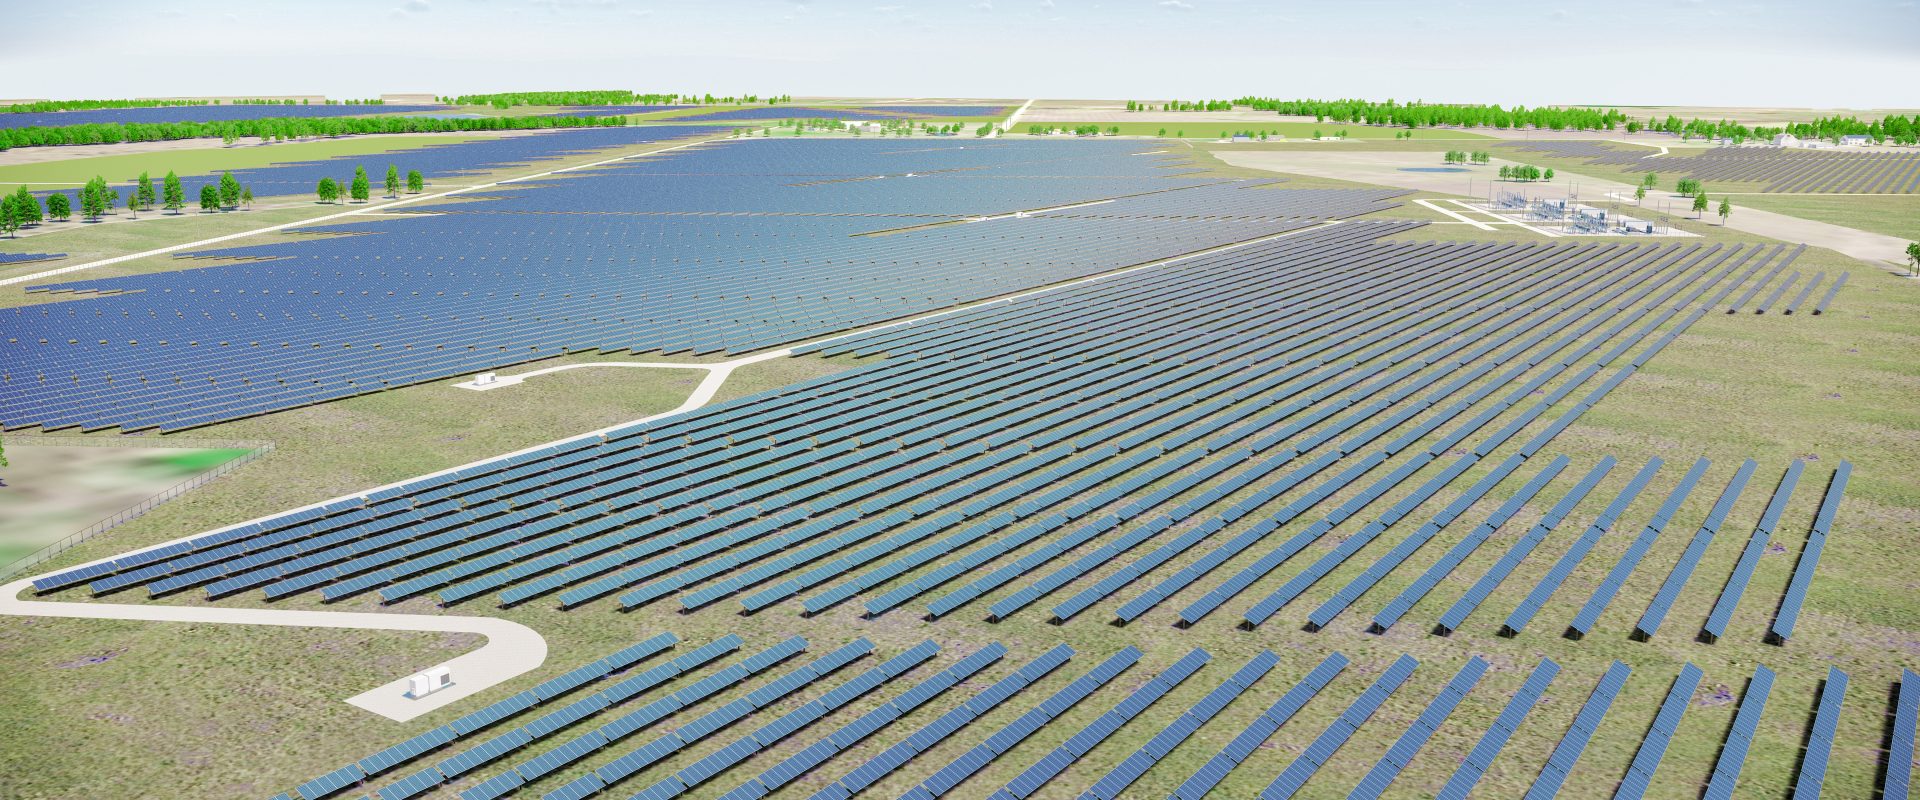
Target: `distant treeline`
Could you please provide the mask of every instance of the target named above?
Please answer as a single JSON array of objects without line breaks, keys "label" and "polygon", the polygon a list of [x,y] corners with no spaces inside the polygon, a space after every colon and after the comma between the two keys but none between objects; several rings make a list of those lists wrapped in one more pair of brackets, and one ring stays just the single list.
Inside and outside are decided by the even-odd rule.
[{"label": "distant treeline", "polygon": [[1345,122],[1412,127],[1448,126],[1510,128],[1532,127],[1555,130],[1610,130],[1629,121],[1626,114],[1612,109],[1543,107],[1530,109],[1523,106],[1505,108],[1498,105],[1402,103],[1391,100],[1380,102],[1357,100],[1282,100],[1271,98],[1244,97],[1234,100],[1235,104],[1286,115],[1315,117],[1317,121]]},{"label": "distant treeline", "polygon": [[[518,106],[664,105],[679,104],[707,105],[718,104],[759,104],[763,99],[757,95],[718,97],[709,93],[704,95],[669,93],[639,93],[617,90],[520,92],[464,95],[440,98],[441,102],[457,105],[488,105],[503,109]],[[768,97],[765,102],[770,105],[790,101],[790,96]]]},{"label": "distant treeline", "polygon": [[[1229,104],[1295,116],[1312,116],[1317,120],[1415,128],[1439,126],[1611,131],[1619,128],[1631,133],[1645,130],[1668,133],[1686,138],[1717,138],[1739,142],[1751,139],[1765,139],[1784,132],[1801,138],[1832,139],[1847,135],[1869,135],[1879,142],[1915,144],[1920,132],[1920,117],[1889,116],[1874,122],[1847,116],[1835,116],[1777,126],[1750,126],[1729,120],[1683,120],[1675,115],[1638,121],[1618,110],[1593,107],[1504,107],[1497,105],[1377,102],[1358,100],[1283,100],[1242,96]],[[1168,104],[1166,110],[1176,110],[1174,106],[1200,106],[1210,110],[1229,101],[1207,101],[1197,104]]]},{"label": "distant treeline", "polygon": [[1723,138],[1738,142],[1750,139],[1768,139],[1780,133],[1788,133],[1802,139],[1837,139],[1844,135],[1868,135],[1877,143],[1891,142],[1907,145],[1920,144],[1920,114],[1910,118],[1891,114],[1878,121],[1865,121],[1849,116],[1824,117],[1810,122],[1789,123],[1782,127],[1748,126],[1725,120],[1714,122],[1698,119],[1684,122],[1672,114],[1662,120],[1650,117],[1645,123],[1630,122],[1626,125],[1627,131],[1652,130],[1688,137]]},{"label": "distant treeline", "polygon": [[[223,102],[202,99],[148,100],[51,100],[0,106],[0,112],[25,113],[83,110],[223,105],[309,105],[307,100],[236,99]],[[376,99],[364,100],[325,100],[326,105],[383,105],[384,101]]]},{"label": "distant treeline", "polygon": [[160,141],[199,138],[220,138],[230,140],[253,137],[283,139],[361,134],[461,132],[589,127],[618,127],[627,124],[624,117],[563,116],[541,117],[496,117],[444,119],[416,116],[385,116],[354,118],[275,118],[212,122],[112,123],[0,129],[0,148]]}]

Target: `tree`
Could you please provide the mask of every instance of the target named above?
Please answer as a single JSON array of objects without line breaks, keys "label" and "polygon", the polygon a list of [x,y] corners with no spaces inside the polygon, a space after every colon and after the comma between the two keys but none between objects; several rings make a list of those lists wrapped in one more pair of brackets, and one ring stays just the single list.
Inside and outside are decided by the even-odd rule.
[{"label": "tree", "polygon": [[12,238],[17,238],[16,231],[22,226],[17,212],[15,199],[11,194],[0,198],[0,233],[4,233]]},{"label": "tree", "polygon": [[419,170],[410,170],[407,174],[406,181],[408,193],[419,193],[423,191],[424,185],[424,176]]},{"label": "tree", "polygon": [[82,215],[88,219],[96,219],[102,216],[107,212],[109,205],[106,183],[102,177],[96,176],[83,186],[80,197]]},{"label": "tree", "polygon": [[370,195],[370,181],[363,167],[356,166],[355,172],[350,184],[350,196],[354,201],[363,202],[367,201]]},{"label": "tree", "polygon": [[228,172],[224,172],[218,184],[217,195],[221,207],[230,209],[238,206],[241,199],[242,188],[238,181]]},{"label": "tree", "polygon": [[244,187],[242,190],[241,199],[242,203],[250,210],[253,197],[250,187]]},{"label": "tree", "polygon": [[1512,173],[1512,167],[1504,165],[1498,169],[1498,177],[1502,180],[1506,180],[1510,178]]},{"label": "tree", "polygon": [[199,204],[202,212],[217,212],[220,208],[219,190],[212,184],[206,184],[201,187],[199,195]]},{"label": "tree", "polygon": [[329,177],[323,177],[318,182],[316,192],[319,202],[326,203],[333,203],[339,198],[339,188],[335,180]]},{"label": "tree", "polygon": [[386,174],[384,184],[388,197],[398,197],[401,186],[401,178],[397,166],[390,164]]},{"label": "tree", "polygon": [[26,185],[21,185],[13,196],[15,211],[19,224],[23,227],[31,225],[38,225],[43,219],[42,209],[39,199],[34,196]]},{"label": "tree", "polygon": [[1708,209],[1709,203],[1704,193],[1694,195],[1692,209],[1696,215],[1696,219],[1699,219],[1704,212]]},{"label": "tree", "polygon": [[46,202],[47,216],[62,221],[67,220],[71,214],[70,199],[63,193],[56,193],[48,196]]},{"label": "tree", "polygon": [[1544,173],[1544,179],[1550,181],[1554,180],[1555,174],[1553,168],[1547,168]]},{"label": "tree", "polygon": [[1920,243],[1910,243],[1905,247],[1905,252],[1909,260],[1912,274],[1920,275]]},{"label": "tree", "polygon": [[185,197],[184,189],[179,179],[175,173],[170,171],[163,180],[163,191],[164,208],[177,214],[184,207]]},{"label": "tree", "polygon": [[1725,226],[1727,219],[1732,211],[1732,207],[1729,198],[1723,197],[1718,207],[1717,213],[1721,220],[1721,225]]},{"label": "tree", "polygon": [[1636,186],[1634,194],[1637,207],[1643,201],[1647,193],[1647,186],[1643,183],[1642,185]]},{"label": "tree", "polygon": [[127,195],[125,207],[132,216],[132,218],[137,219],[139,204],[138,194],[137,189]]},{"label": "tree", "polygon": [[157,196],[152,180],[146,172],[142,172],[138,179],[135,190],[135,197],[143,208],[151,209],[157,200]]}]

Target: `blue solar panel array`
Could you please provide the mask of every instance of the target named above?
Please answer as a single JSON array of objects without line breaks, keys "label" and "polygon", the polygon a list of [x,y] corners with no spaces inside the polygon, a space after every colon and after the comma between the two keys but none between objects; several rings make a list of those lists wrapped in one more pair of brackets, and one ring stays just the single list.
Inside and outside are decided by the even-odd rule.
[{"label": "blue solar panel array", "polygon": [[1635,627],[1634,637],[1645,640],[1655,635],[1713,539],[1758,466],[1752,459],[1747,459],[1738,469],[1657,592]]},{"label": "blue solar panel array", "polygon": [[1410,656],[1403,655],[1391,665],[1357,698],[1294,760],[1261,792],[1261,798],[1290,798],[1299,793],[1314,775],[1415,671],[1419,662]]},{"label": "blue solar panel array", "polygon": [[1118,800],[1135,781],[1269,672],[1278,664],[1278,658],[1270,651],[1261,651],[1232,675],[1154,735],[1142,746],[1099,779],[1081,796],[1083,800]]},{"label": "blue solar panel array", "polygon": [[1808,539],[1795,566],[1787,589],[1767,635],[1768,642],[1783,644],[1792,636],[1821,557],[1853,468],[1851,462],[1842,460],[1831,476],[1827,488],[1810,529]]},{"label": "blue solar panel array", "polygon": [[1916,726],[1920,724],[1920,675],[1909,669],[1903,669],[1899,683],[1894,717],[1892,725],[1886,773],[1882,785],[1882,797],[1888,800],[1904,800],[1909,796],[1916,755]]},{"label": "blue solar panel array", "polygon": [[1765,666],[1758,666],[1743,695],[1702,800],[1732,800],[1735,796],[1735,786],[1748,754],[1760,720],[1773,688],[1775,673]]},{"label": "blue solar panel array", "polygon": [[1094,721],[1076,733],[992,795],[989,800],[1023,800],[1038,791],[1070,766],[1209,662],[1211,657],[1204,649],[1196,649],[1134,691]]},{"label": "blue solar panel array", "polygon": [[1170,796],[1174,800],[1199,800],[1207,795],[1235,768],[1284,725],[1350,663],[1349,658],[1335,652],[1311,670],[1188,779]]},{"label": "blue solar panel array", "polygon": [[1817,800],[1822,795],[1828,766],[1830,762],[1849,678],[1848,673],[1830,666],[1828,675],[1822,686],[1819,701],[1795,782],[1792,796],[1798,800]]},{"label": "blue solar panel array", "polygon": [[[1560,248],[1375,242],[1403,225],[1348,223],[869,334],[822,348],[889,351],[888,361],[682,417],[571,441],[53,576],[35,584],[43,592],[87,581],[97,593],[142,585],[155,594],[201,586],[212,597],[258,587],[271,599],[318,589],[329,601],[375,590],[388,602],[434,591],[447,604],[494,592],[506,604],[552,595],[567,607],[616,593],[628,608],[674,595],[689,610],[738,593],[743,609],[758,610],[813,590],[800,609],[813,613],[868,591],[867,613],[879,613],[973,573],[927,605],[933,615],[947,614],[1084,546],[1089,553],[992,603],[994,616],[1010,614],[1110,563],[1122,566],[1053,610],[1063,620],[1338,464],[1350,454],[1361,459],[1121,612],[1149,609],[1170,586],[1187,584],[1400,453],[1426,465],[1484,425],[1503,430],[1427,478],[1375,520],[1391,525],[1600,373],[1593,364],[1555,385],[1543,380],[1593,354],[1618,359],[1739,265],[1780,256],[1710,248],[1615,246]],[[1421,470],[1404,464],[1291,539],[1280,555],[1296,552]],[[1374,293],[1305,318],[1287,309],[1373,284],[1402,285],[1409,307]],[[1534,452],[1634,370],[1628,364],[1525,443]],[[1440,406],[1475,419],[1427,447],[1414,448],[1439,422],[1415,423],[1411,411]],[[1517,452],[1434,519],[1443,525],[1527,459]],[[1578,316],[1561,324],[1503,330],[1531,319],[1535,302]],[[1426,263],[1435,287],[1387,264]],[[1582,271],[1558,268],[1569,254],[1607,265]],[[1504,414],[1537,391],[1545,395],[1512,422]],[[1511,360],[1505,381],[1484,381],[1497,367],[1480,358]],[[1520,307],[1452,308],[1499,297]],[[1076,325],[1034,327],[1074,310]],[[1261,327],[1291,315],[1288,333]],[[1230,502],[1229,495],[1252,485],[1260,493]],[[1393,438],[1370,455],[1363,443]],[[1453,370],[1463,373],[1424,397]]]},{"label": "blue solar panel array", "polygon": [[1488,668],[1488,662],[1476,656],[1469,659],[1382,757],[1363,777],[1349,796],[1349,800],[1364,800],[1381,797],[1465,697],[1479,682]]},{"label": "blue solar panel array", "polygon": [[1623,688],[1632,669],[1616,659],[1603,675],[1565,734],[1551,752],[1541,772],[1525,794],[1526,800],[1549,800],[1559,795],[1573,767],[1591,740],[1598,726]]},{"label": "blue solar panel array", "polygon": [[37,261],[63,258],[67,255],[63,253],[0,253],[0,266],[17,264]]},{"label": "blue solar panel array", "polygon": [[329,105],[239,104],[225,105],[174,106],[39,112],[16,112],[0,113],[0,128],[51,127],[90,124],[154,124],[174,122],[218,122],[281,118],[312,118],[401,114],[415,112],[447,110],[445,105]]},{"label": "blue solar panel array", "polygon": [[1763,514],[1742,551],[1728,580],[1702,629],[1702,636],[1708,641],[1715,641],[1723,635],[1763,553],[1776,530],[1787,503],[1804,468],[1803,460],[1795,459],[1780,480]]},{"label": "blue solar panel array", "polygon": [[1614,797],[1618,800],[1637,800],[1645,795],[1664,756],[1680,721],[1689,706],[1703,674],[1701,670],[1691,663],[1686,663],[1676,677],[1660,706],[1648,731],[1630,764],[1627,774],[1617,788]]},{"label": "blue solar panel array", "polygon": [[1603,535],[1613,528],[1620,517],[1645,488],[1664,463],[1659,457],[1653,457],[1623,486],[1604,510],[1570,546],[1513,610],[1503,624],[1501,634],[1511,637],[1520,633],[1591,551]]},{"label": "blue solar panel array", "polygon": [[1561,668],[1553,661],[1543,658],[1465,758],[1437,795],[1440,800],[1465,800],[1522,723],[1538,703],[1540,698],[1559,673]]},{"label": "blue solar panel array", "polygon": [[[1397,192],[1365,190],[1264,190],[1253,184],[1179,178],[1126,143],[937,144],[901,152],[886,143],[848,139],[816,142],[731,141],[501,189],[497,198],[411,208],[431,214],[304,230],[365,236],[290,235],[285,243],[190,254],[267,260],[36,287],[117,294],[5,310],[5,370],[0,372],[0,423],[23,426],[172,430],[583,350],[747,352],[1042,284],[1311,226],[1316,221],[1378,210]],[[1142,193],[1092,214],[993,215]],[[985,221],[876,236],[858,235],[984,216]],[[686,128],[610,128],[611,135],[679,135]],[[1189,202],[1227,219],[1182,212]]]}]

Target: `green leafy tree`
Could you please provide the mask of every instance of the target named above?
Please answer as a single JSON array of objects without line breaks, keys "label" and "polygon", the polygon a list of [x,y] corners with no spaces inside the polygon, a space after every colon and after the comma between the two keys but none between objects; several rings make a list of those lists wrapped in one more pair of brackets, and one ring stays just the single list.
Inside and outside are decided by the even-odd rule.
[{"label": "green leafy tree", "polygon": [[81,209],[83,217],[90,219],[96,219],[104,215],[109,209],[110,201],[108,195],[106,183],[102,177],[96,176],[85,184],[81,192]]},{"label": "green leafy tree", "polygon": [[316,192],[319,202],[326,203],[333,203],[339,198],[339,188],[335,180],[330,177],[324,177],[319,180],[316,188]]},{"label": "green leafy tree", "polygon": [[1909,260],[1910,266],[1910,273],[1920,275],[1920,243],[1909,243],[1905,249],[1905,253]]},{"label": "green leafy tree", "polygon": [[126,199],[125,207],[133,218],[137,219],[139,204],[138,194],[137,189],[129,194]]},{"label": "green leafy tree", "polygon": [[1721,220],[1721,225],[1724,226],[1732,210],[1732,207],[1729,198],[1723,197],[1718,206],[1717,213]]},{"label": "green leafy tree", "polygon": [[63,193],[56,193],[48,196],[46,202],[47,216],[54,219],[64,221],[70,218],[71,214],[70,199]]},{"label": "green leafy tree", "polygon": [[157,200],[157,195],[152,181],[147,172],[142,172],[138,179],[135,190],[135,197],[143,208],[151,209]]},{"label": "green leafy tree", "polygon": [[22,224],[17,211],[15,199],[11,194],[0,198],[0,233],[4,233],[11,238],[17,238],[16,233]]},{"label": "green leafy tree", "polygon": [[386,174],[384,184],[388,197],[398,197],[401,187],[401,176],[397,168],[397,166],[390,164]]},{"label": "green leafy tree", "polygon": [[42,207],[38,198],[34,196],[26,185],[21,185],[13,196],[16,213],[19,223],[22,227],[39,224],[43,220]]},{"label": "green leafy tree", "polygon": [[241,195],[241,202],[250,210],[254,198],[250,187],[243,187]]},{"label": "green leafy tree", "polygon": [[164,178],[162,192],[164,205],[166,209],[178,214],[184,206],[185,200],[185,191],[180,180],[174,172],[170,171]]},{"label": "green leafy tree", "polygon": [[407,189],[409,193],[421,193],[424,188],[424,176],[419,170],[410,170],[407,174],[406,179]]},{"label": "green leafy tree", "polygon": [[1512,174],[1512,166],[1502,165],[1498,171],[1498,177],[1502,180],[1506,180],[1510,178]]},{"label": "green leafy tree", "polygon": [[1553,168],[1547,168],[1544,173],[1544,179],[1550,181],[1554,180],[1555,174]]},{"label": "green leafy tree", "polygon": [[1709,203],[1704,193],[1700,193],[1693,196],[1692,209],[1696,215],[1695,219],[1699,219],[1709,207]]},{"label": "green leafy tree", "polygon": [[202,211],[208,213],[220,211],[220,199],[218,189],[212,184],[206,184],[201,187],[199,195],[199,204]]},{"label": "green leafy tree", "polygon": [[238,207],[241,200],[242,187],[230,172],[224,172],[218,184],[217,194],[221,208],[230,208]]},{"label": "green leafy tree", "polygon": [[1644,200],[1647,194],[1648,188],[1646,185],[1642,184],[1635,187],[1634,195],[1637,207]]},{"label": "green leafy tree", "polygon": [[370,195],[370,181],[363,167],[357,166],[350,184],[350,195],[353,200],[359,202],[366,202]]}]

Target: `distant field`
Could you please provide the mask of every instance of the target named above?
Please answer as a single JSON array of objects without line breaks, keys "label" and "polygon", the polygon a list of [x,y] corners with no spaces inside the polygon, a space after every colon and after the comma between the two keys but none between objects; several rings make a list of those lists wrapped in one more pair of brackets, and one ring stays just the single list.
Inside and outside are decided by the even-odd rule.
[{"label": "distant field", "polygon": [[[1176,138],[1218,138],[1223,132],[1229,135],[1242,131],[1267,132],[1294,139],[1312,138],[1316,132],[1331,136],[1343,132],[1348,139],[1391,140],[1407,129],[1352,125],[1300,123],[1279,121],[1223,122],[1196,119],[1190,123],[1128,122],[1065,122],[1023,118],[1014,127],[1013,134],[1024,134],[1031,125],[1053,126],[1070,129],[1082,125],[1097,125],[1104,131],[1117,125],[1122,135],[1164,135]],[[1455,130],[1435,129],[1418,129],[1413,131],[1415,139],[1430,140],[1489,139],[1484,136]]]},{"label": "distant field", "polygon": [[273,164],[369,154],[441,144],[451,144],[481,138],[472,136],[429,136],[403,135],[399,136],[363,136],[315,141],[285,143],[265,146],[249,145],[226,148],[185,149],[0,166],[0,189],[13,189],[12,184],[40,184],[44,188],[55,188],[61,184],[82,184],[98,175],[112,181],[136,179],[142,171],[148,172],[156,182],[170,170],[183,175],[269,166]]},{"label": "distant field", "polygon": [[1736,209],[1744,206],[1920,241],[1920,195],[1829,195],[1743,194],[1731,198]]}]

